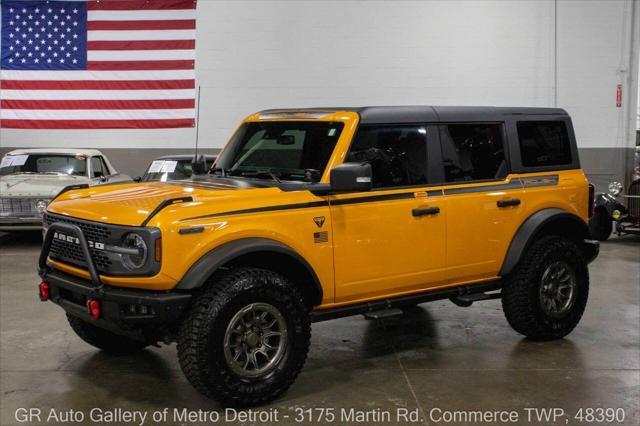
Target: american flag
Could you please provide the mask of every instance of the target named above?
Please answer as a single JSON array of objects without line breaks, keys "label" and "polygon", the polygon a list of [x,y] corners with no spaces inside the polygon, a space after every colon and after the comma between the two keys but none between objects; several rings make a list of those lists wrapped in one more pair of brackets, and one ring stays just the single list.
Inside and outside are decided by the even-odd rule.
[{"label": "american flag", "polygon": [[91,0],[87,1],[29,0],[1,0],[0,107],[0,128],[55,129],[126,128],[169,128],[193,126],[195,113],[195,0]]}]

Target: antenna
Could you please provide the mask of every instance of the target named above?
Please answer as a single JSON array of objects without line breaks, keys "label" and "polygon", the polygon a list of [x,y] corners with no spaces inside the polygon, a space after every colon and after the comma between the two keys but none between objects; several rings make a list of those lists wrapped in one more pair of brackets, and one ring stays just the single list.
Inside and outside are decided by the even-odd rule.
[{"label": "antenna", "polygon": [[196,126],[195,147],[195,155],[194,159],[197,163],[198,154],[198,150],[199,128],[199,124],[200,98],[201,88],[199,84],[198,89],[197,95],[196,116]]}]

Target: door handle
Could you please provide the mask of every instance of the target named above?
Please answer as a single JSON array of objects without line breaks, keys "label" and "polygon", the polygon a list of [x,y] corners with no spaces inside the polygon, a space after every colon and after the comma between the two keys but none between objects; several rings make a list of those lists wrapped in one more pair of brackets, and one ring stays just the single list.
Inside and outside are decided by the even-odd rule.
[{"label": "door handle", "polygon": [[521,200],[519,199],[504,199],[506,200],[501,200],[497,201],[497,206],[501,208],[513,206],[517,206],[521,204]]},{"label": "door handle", "polygon": [[428,215],[436,215],[440,212],[440,208],[438,207],[429,207],[425,208],[416,208],[412,210],[412,216],[416,217]]}]

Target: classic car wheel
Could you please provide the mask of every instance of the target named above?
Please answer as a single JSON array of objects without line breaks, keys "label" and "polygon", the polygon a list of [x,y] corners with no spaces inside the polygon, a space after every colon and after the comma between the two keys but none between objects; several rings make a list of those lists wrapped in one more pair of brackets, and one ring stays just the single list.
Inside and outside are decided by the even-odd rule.
[{"label": "classic car wheel", "polygon": [[297,287],[282,275],[267,270],[247,267],[241,267],[214,277],[209,287],[198,297],[181,326],[178,338],[178,357],[183,372],[192,385],[203,394],[231,406],[247,406],[265,403],[278,397],[288,389],[305,363],[310,343],[310,319],[308,306]]},{"label": "classic car wheel", "polygon": [[606,241],[610,236],[613,230],[612,221],[606,211],[597,208],[589,222],[589,226],[591,233],[592,237],[600,241]]},{"label": "classic car wheel", "polygon": [[513,329],[533,340],[549,340],[561,338],[570,333],[579,323],[587,303],[589,286],[589,281],[587,265],[577,245],[564,237],[548,236],[537,240],[524,255],[514,272],[507,278],[502,290],[502,305],[506,318]]}]

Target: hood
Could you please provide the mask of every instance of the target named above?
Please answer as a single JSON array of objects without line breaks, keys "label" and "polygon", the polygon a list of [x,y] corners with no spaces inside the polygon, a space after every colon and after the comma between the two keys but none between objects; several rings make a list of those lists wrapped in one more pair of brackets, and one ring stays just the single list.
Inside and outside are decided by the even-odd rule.
[{"label": "hood", "polygon": [[0,195],[4,197],[40,197],[48,199],[52,198],[60,192],[65,187],[70,185],[86,183],[90,180],[86,177],[82,176],[43,174],[14,174],[10,175],[0,176]]},{"label": "hood", "polygon": [[275,193],[281,192],[279,188],[264,186],[231,179],[216,179],[209,181],[190,181],[131,183],[99,186],[67,192],[50,204],[47,211],[51,213],[60,214],[92,221],[131,226],[139,226],[149,218],[154,210],[165,201],[169,199],[191,197],[192,201],[179,203],[165,208],[156,215],[153,215],[154,221],[148,224],[153,227],[156,220],[162,217],[180,218],[199,215],[204,209],[207,213],[225,210],[230,206],[247,203],[247,199],[257,202],[265,197],[272,198]]}]

